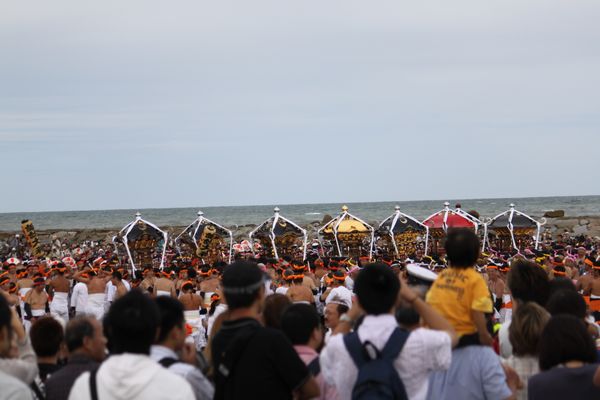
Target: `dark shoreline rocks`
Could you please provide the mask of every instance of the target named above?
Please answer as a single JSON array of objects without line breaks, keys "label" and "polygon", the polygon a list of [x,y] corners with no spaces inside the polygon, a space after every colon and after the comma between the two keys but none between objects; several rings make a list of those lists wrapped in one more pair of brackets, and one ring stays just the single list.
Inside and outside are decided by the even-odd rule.
[{"label": "dark shoreline rocks", "polygon": [[554,210],[550,211],[546,211],[543,216],[547,218],[561,218],[565,216],[565,214],[564,210]]}]

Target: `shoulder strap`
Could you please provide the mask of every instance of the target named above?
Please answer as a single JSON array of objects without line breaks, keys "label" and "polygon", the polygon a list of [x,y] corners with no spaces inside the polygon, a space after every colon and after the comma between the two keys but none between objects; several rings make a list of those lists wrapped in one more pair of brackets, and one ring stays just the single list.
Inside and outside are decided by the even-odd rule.
[{"label": "shoulder strap", "polygon": [[388,340],[381,352],[381,357],[390,360],[395,360],[398,356],[402,350],[410,334],[410,333],[406,331],[399,328],[396,328]]},{"label": "shoulder strap", "polygon": [[363,346],[360,340],[356,331],[350,333],[345,335],[343,339],[346,347],[349,353],[357,368],[360,369],[362,365],[366,363],[367,361],[363,351]]},{"label": "shoulder strap", "polygon": [[89,382],[91,398],[91,400],[98,400],[97,381],[96,381],[98,369],[92,369],[94,370],[90,371]]},{"label": "shoulder strap", "polygon": [[216,373],[220,374],[223,378],[227,379],[234,368],[251,339],[252,339],[259,329],[256,325],[245,332],[241,332],[236,335],[224,351],[222,359],[216,371]]},{"label": "shoulder strap", "polygon": [[179,362],[181,362],[180,361],[174,358],[168,357],[166,357],[161,359],[157,362],[160,364],[165,368],[169,368],[170,366]]},{"label": "shoulder strap", "polygon": [[34,393],[37,399],[41,400],[45,400],[45,396],[44,395],[40,389],[36,381],[34,380],[30,385],[30,387]]},{"label": "shoulder strap", "polygon": [[320,360],[319,356],[316,356],[307,366],[312,375],[316,377],[318,375],[319,375],[321,371]]}]

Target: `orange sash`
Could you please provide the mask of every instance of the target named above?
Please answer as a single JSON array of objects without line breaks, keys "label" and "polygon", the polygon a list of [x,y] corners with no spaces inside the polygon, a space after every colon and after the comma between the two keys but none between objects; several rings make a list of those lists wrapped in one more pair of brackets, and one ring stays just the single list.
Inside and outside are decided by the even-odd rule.
[{"label": "orange sash", "polygon": [[590,310],[596,312],[600,312],[600,299],[592,299],[590,298],[589,304]]}]

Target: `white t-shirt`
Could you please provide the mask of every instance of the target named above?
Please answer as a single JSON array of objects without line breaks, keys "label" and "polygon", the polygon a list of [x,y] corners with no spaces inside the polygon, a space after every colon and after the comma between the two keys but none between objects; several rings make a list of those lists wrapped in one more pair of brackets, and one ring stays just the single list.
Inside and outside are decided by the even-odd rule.
[{"label": "white t-shirt", "polygon": [[[411,332],[403,349],[394,364],[403,382],[409,399],[425,399],[427,394],[429,372],[448,369],[451,362],[451,338],[446,332],[420,328]],[[350,398],[358,373],[357,369],[344,344],[343,335],[339,334],[330,337],[320,356],[321,371],[326,381],[334,385],[341,399],[346,399]],[[398,325],[393,315],[387,314],[378,316],[366,316],[358,329],[358,334],[361,342],[369,341],[380,350],[384,347],[392,333]]]},{"label": "white t-shirt", "polygon": [[75,308],[77,313],[81,313],[85,312],[87,304],[88,293],[88,289],[86,284],[82,282],[79,282],[74,285],[70,301],[70,306]]}]

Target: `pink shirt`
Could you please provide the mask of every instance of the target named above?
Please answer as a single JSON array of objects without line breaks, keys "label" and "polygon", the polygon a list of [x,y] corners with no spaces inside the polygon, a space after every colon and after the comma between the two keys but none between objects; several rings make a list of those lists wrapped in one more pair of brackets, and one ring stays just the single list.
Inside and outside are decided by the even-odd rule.
[{"label": "pink shirt", "polygon": [[[321,373],[319,373],[315,378],[319,386],[320,390],[320,396],[314,399],[319,399],[326,400],[331,399],[336,400],[340,399],[334,386],[329,384],[325,382]],[[295,345],[294,348],[303,362],[307,365],[317,357],[318,357],[318,353],[312,348],[308,346],[304,345]]]}]

